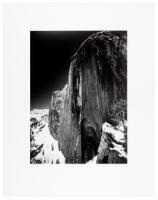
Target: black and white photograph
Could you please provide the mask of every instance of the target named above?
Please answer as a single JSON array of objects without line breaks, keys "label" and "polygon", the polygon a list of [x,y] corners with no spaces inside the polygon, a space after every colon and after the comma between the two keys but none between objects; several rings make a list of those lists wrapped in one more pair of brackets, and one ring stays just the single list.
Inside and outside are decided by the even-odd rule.
[{"label": "black and white photograph", "polygon": [[126,164],[128,160],[128,156],[127,105],[127,78],[127,30],[119,31],[112,30],[71,31],[30,31],[30,164],[77,164],[81,163],[86,164]]},{"label": "black and white photograph", "polygon": [[157,152],[156,137],[156,125],[155,116],[156,112],[155,83],[158,79],[155,72],[156,46],[156,38],[155,21],[156,11],[154,3],[144,2],[108,2],[94,0],[92,4],[89,0],[80,1],[76,0],[70,1],[42,0],[34,2],[20,3],[20,1],[13,3],[3,3],[2,26],[3,39],[1,45],[3,50],[2,59],[3,69],[1,75],[3,94],[2,114],[3,122],[0,126],[3,132],[1,140],[3,151],[1,155],[3,166],[2,176],[4,198],[18,197],[45,199],[53,198],[70,199],[116,199],[121,200],[122,198],[131,199],[147,198],[153,200],[156,193],[155,185]]}]

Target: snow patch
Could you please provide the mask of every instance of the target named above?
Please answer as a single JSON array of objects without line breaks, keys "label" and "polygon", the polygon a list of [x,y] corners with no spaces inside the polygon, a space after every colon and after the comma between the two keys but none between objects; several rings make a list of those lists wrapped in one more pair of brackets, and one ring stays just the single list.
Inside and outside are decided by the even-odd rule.
[{"label": "snow patch", "polygon": [[97,162],[97,154],[94,158],[93,156],[93,159],[88,161],[86,164],[96,164]]},{"label": "snow patch", "polygon": [[[61,151],[59,150],[58,141],[53,138],[50,134],[48,126],[48,109],[40,110],[36,109],[31,112],[30,126],[31,130],[30,129],[31,139],[31,151],[37,152],[37,156],[36,154],[32,159],[31,157],[31,163],[39,163],[54,164],[65,163],[65,159]],[[39,153],[38,153],[37,149],[41,146],[41,149]]]},{"label": "snow patch", "polygon": [[114,127],[110,124],[106,122],[102,125],[102,131],[111,135],[112,135],[113,139],[117,141],[118,142],[122,142],[120,143],[124,142],[125,138],[124,132],[118,129],[118,128],[122,129],[121,125],[117,127],[116,128],[115,130]]}]

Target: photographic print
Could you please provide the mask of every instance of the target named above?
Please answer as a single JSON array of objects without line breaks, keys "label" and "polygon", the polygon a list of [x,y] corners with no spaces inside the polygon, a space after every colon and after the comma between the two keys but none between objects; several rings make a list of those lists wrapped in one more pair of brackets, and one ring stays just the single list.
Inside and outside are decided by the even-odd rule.
[{"label": "photographic print", "polygon": [[128,159],[127,152],[127,138],[128,134],[127,127],[127,31],[123,30],[121,31],[97,30],[93,31],[30,31],[30,92],[30,164],[77,164],[81,163],[86,164],[126,164]]}]

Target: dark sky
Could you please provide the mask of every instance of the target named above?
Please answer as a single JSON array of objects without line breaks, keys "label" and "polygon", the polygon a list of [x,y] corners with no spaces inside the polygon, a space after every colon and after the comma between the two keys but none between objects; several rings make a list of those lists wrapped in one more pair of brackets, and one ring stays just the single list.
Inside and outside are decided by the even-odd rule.
[{"label": "dark sky", "polygon": [[30,60],[31,72],[31,109],[38,108],[48,108],[52,92],[56,90],[60,90],[64,87],[67,82],[70,62],[70,58],[76,51],[83,41],[90,35],[99,31],[32,31],[30,32],[31,62]]}]

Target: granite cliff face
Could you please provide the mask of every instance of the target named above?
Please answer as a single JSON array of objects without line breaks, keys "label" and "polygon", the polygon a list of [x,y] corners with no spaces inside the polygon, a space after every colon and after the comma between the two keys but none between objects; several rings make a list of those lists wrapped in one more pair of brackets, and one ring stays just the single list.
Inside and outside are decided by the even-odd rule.
[{"label": "granite cliff face", "polygon": [[63,90],[61,91],[57,91],[53,92],[50,105],[49,110],[49,129],[52,136],[56,139],[58,139],[58,134],[61,122],[61,116],[63,113],[65,97],[66,97],[67,85],[63,88]]},{"label": "granite cliff face", "polygon": [[67,86],[61,91],[55,92],[53,93],[49,111],[49,126],[50,132],[59,142],[59,147],[66,159],[66,163],[85,163],[90,160],[96,155],[98,154],[98,148],[100,144],[102,133],[102,126],[105,121],[115,127],[123,120],[127,119],[127,113],[126,109],[123,109],[118,106],[118,102],[125,102],[125,106],[126,108],[127,92],[127,36],[126,31],[113,31],[105,32],[99,32],[92,35],[83,42],[75,54],[71,59]]}]

